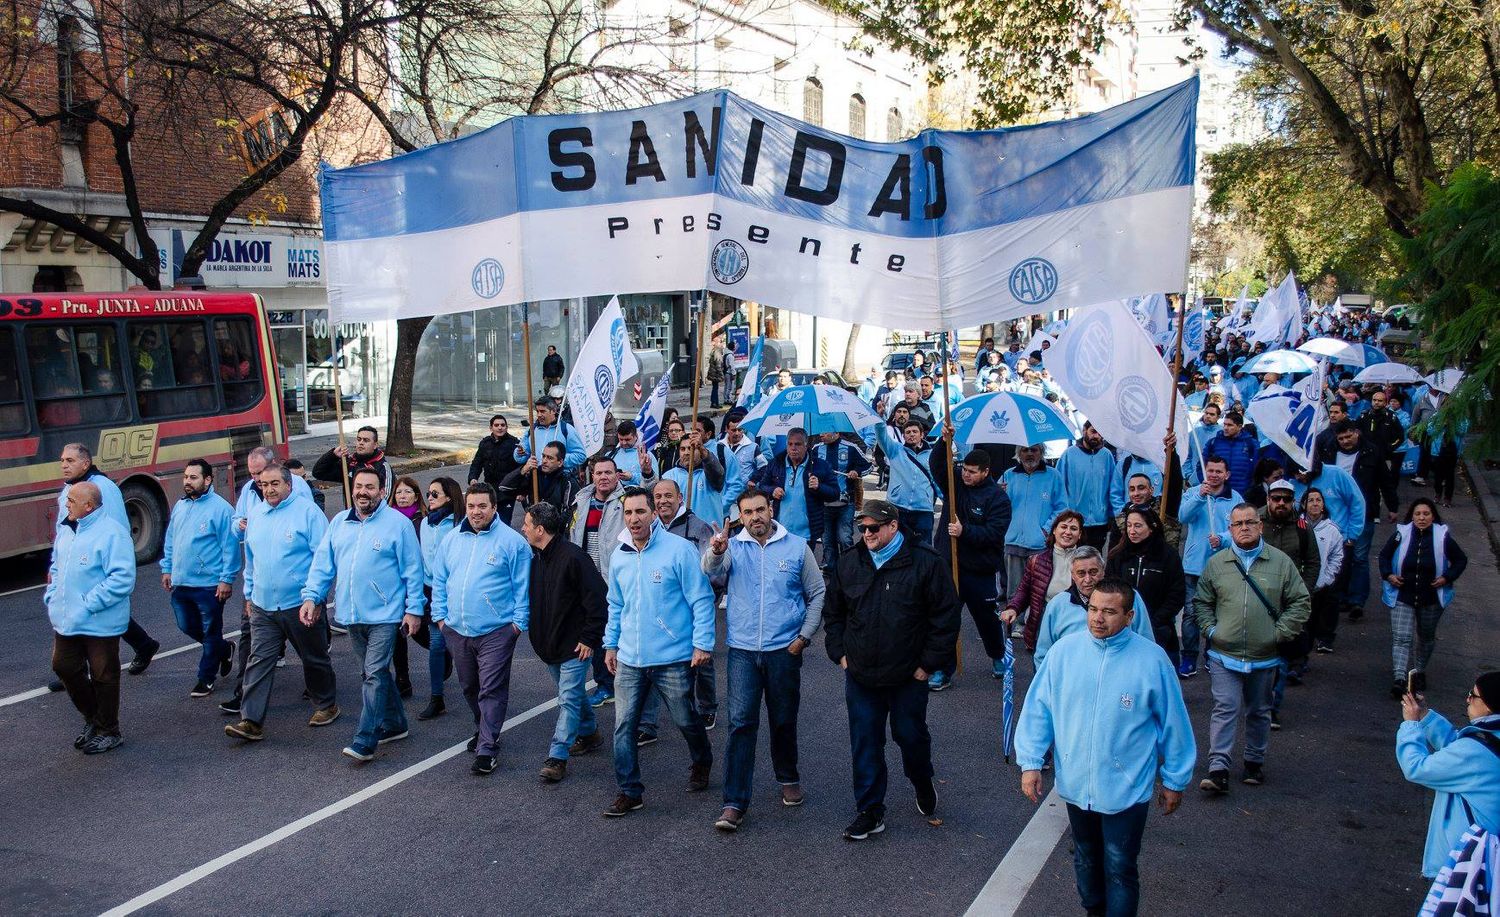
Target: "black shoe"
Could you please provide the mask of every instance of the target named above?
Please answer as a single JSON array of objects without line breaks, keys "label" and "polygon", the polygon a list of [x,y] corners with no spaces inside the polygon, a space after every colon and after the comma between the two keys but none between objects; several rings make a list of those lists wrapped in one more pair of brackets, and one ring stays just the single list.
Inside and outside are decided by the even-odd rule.
[{"label": "black shoe", "polygon": [[65,687],[62,681],[55,677],[50,679],[47,685],[48,691],[55,693],[64,691]]},{"label": "black shoe", "polygon": [[226,641],[226,647],[223,660],[221,660],[218,673],[220,678],[227,677],[233,670],[236,648],[236,643],[233,641]]},{"label": "black shoe", "polygon": [[383,745],[388,743],[406,739],[410,734],[408,729],[401,729],[396,731],[390,732],[381,731],[377,733],[377,745]]},{"label": "black shoe", "polygon": [[922,781],[913,781],[917,808],[920,814],[926,817],[931,817],[935,811],[937,803],[937,793],[933,782],[930,778]]},{"label": "black shoe", "polygon": [[1270,729],[1279,731],[1282,727],[1278,711],[1273,710],[1271,713],[1271,720]]},{"label": "black shoe", "polygon": [[711,765],[699,765],[695,764],[690,766],[688,784],[687,788],[689,792],[700,792],[708,788],[710,779]]},{"label": "black shoe", "polygon": [[470,771],[475,775],[486,776],[492,773],[497,767],[497,760],[495,756],[491,755],[479,755],[475,757]]},{"label": "black shoe", "polygon": [[706,731],[710,731],[714,729],[716,724],[716,713],[709,713],[701,715],[704,725]]},{"label": "black shoe", "polygon": [[128,675],[139,675],[145,673],[160,648],[160,642],[154,641],[148,650],[137,654],[127,668]]},{"label": "black shoe", "polygon": [[658,736],[644,731],[637,731],[636,742],[637,747],[643,747],[654,744],[658,741]]},{"label": "black shoe", "polygon": [[220,703],[218,706],[223,715],[237,716],[241,714],[241,705],[242,701],[240,696],[237,694],[230,699]]},{"label": "black shoe", "polygon": [[117,734],[96,734],[80,748],[85,755],[95,755],[105,753],[114,749],[123,744],[123,738]]},{"label": "black shoe", "polygon": [[476,751],[479,738],[478,732],[476,732],[467,743],[466,747],[468,752],[472,753]]},{"label": "black shoe", "polygon": [[97,730],[93,725],[85,723],[85,728],[81,734],[75,738],[73,745],[75,749],[81,749],[91,740],[97,735]]},{"label": "black shoe", "polygon": [[644,807],[643,799],[639,797],[631,797],[621,792],[603,814],[606,817],[619,818]]},{"label": "black shoe", "polygon": [[1265,774],[1261,763],[1251,762],[1246,761],[1244,767],[1244,772],[1242,778],[1242,783],[1253,786],[1261,786],[1265,781]]},{"label": "black shoe", "polygon": [[398,694],[401,699],[409,699],[414,695],[412,684],[408,683],[404,685],[398,685]]},{"label": "black shoe", "polygon": [[602,737],[597,732],[586,736],[580,736],[569,748],[570,758],[590,753],[600,748],[603,744]]},{"label": "black shoe", "polygon": [[1199,783],[1200,790],[1213,795],[1227,793],[1228,787],[1229,774],[1227,770],[1211,770],[1207,776]]},{"label": "black shoe", "polygon": [[883,814],[877,814],[875,810],[867,810],[860,813],[850,825],[843,832],[844,839],[851,841],[859,841],[884,831]]},{"label": "black shoe", "polygon": [[214,684],[212,681],[206,682],[199,680],[190,692],[190,697],[199,698],[208,696],[213,693]]},{"label": "black shoe", "polygon": [[1364,608],[1361,606],[1348,606],[1348,619],[1351,621],[1360,621],[1364,615]]},{"label": "black shoe", "polygon": [[417,718],[424,721],[432,719],[442,715],[446,712],[445,702],[442,695],[435,695],[430,700],[428,704],[422,711],[417,714]]}]

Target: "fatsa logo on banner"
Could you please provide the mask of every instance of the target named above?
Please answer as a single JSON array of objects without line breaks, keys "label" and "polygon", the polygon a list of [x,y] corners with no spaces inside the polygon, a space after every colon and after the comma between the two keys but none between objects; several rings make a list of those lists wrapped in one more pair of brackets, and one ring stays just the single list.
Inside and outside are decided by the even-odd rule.
[{"label": "fatsa logo on banner", "polygon": [[617,298],[612,298],[597,320],[575,362],[566,387],[567,403],[572,406],[572,420],[587,453],[592,454],[603,446],[606,415],[622,382],[639,372],[639,365],[630,346],[621,308]]}]

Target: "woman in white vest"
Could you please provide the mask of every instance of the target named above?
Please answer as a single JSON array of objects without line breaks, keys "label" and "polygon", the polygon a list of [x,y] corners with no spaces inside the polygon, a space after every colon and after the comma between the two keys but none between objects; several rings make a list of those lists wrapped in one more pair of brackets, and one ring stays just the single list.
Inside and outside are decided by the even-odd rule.
[{"label": "woman in white vest", "polygon": [[1438,622],[1454,593],[1453,585],[1467,565],[1467,558],[1442,522],[1435,503],[1428,498],[1416,498],[1407,510],[1404,523],[1399,525],[1379,555],[1380,573],[1384,581],[1383,598],[1391,613],[1393,640],[1393,698],[1400,700],[1407,691],[1407,672],[1413,671],[1411,689],[1418,692],[1425,689],[1425,670],[1433,650]]}]

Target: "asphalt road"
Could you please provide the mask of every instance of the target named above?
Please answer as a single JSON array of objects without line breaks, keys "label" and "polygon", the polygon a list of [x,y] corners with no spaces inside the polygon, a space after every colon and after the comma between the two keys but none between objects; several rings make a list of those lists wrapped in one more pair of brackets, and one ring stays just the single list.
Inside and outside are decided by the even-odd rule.
[{"label": "asphalt road", "polygon": [[[1000,688],[990,677],[971,623],[964,637],[971,668],[952,690],[932,697],[929,712],[939,779],[941,825],[931,825],[915,811],[894,747],[887,833],[863,844],[848,844],[838,836],[852,815],[846,719],[839,672],[817,645],[807,650],[800,726],[805,806],[780,807],[763,740],[754,803],[742,831],[725,837],[711,827],[720,805],[725,726],[710,733],[718,758],[708,793],[688,794],[686,746],[673,731],[642,752],[647,808],[622,820],[600,817],[616,791],[608,752],[577,759],[563,784],[544,786],[537,776],[555,720],[552,683],[524,640],[518,653],[499,770],[489,778],[472,777],[460,745],[472,731],[466,713],[418,724],[413,716],[426,700],[424,656],[413,654],[412,735],[359,766],[338,755],[353,733],[359,703],[357,672],[345,637],[333,641],[343,719],[328,729],[309,729],[296,660],[278,672],[265,742],[246,746],[224,737],[218,699],[190,699],[196,650],[161,658],[143,677],[125,676],[122,711],[126,745],[109,755],[88,759],[69,748],[79,718],[63,694],[12,700],[46,681],[50,636],[38,589],[0,596],[8,637],[0,646],[0,902],[12,914],[100,913],[134,900],[149,913],[689,913],[965,913],[1037,810],[1018,793],[1018,771],[999,757]],[[1284,729],[1273,736],[1266,785],[1204,801],[1192,790],[1178,815],[1152,816],[1143,853],[1144,913],[1409,914],[1425,892],[1418,866],[1430,795],[1401,781],[1392,751],[1398,708],[1386,698],[1389,627],[1373,601],[1363,624],[1343,627],[1336,656],[1319,658],[1306,687],[1289,689]],[[1449,517],[1474,560],[1440,634],[1430,693],[1435,707],[1452,714],[1474,671],[1497,664],[1492,604],[1500,575],[1478,535],[1477,511],[1467,503]],[[1028,892],[979,902],[976,913],[1077,914],[1068,841],[1055,835],[1022,865],[1035,879]],[[154,566],[140,569],[134,613],[166,647],[183,647]],[[1184,686],[1205,756],[1208,681],[1201,675]],[[7,564],[8,590],[41,579],[40,563]],[[1018,697],[1032,671],[1023,651]],[[449,705],[463,706],[456,684],[449,681]]]}]

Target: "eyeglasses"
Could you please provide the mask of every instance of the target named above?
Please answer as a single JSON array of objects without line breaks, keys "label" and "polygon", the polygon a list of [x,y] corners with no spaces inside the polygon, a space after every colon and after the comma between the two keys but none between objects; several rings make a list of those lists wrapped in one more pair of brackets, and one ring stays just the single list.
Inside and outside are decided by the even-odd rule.
[{"label": "eyeglasses", "polygon": [[873,534],[885,527],[888,523],[871,523],[869,524],[858,524],[856,527],[863,533]]},{"label": "eyeglasses", "polygon": [[439,499],[446,495],[440,490],[432,490],[427,493],[427,497],[430,499]]},{"label": "eyeglasses", "polygon": [[1260,521],[1258,520],[1248,520],[1231,522],[1228,527],[1235,528],[1252,528],[1260,525]]},{"label": "eyeglasses", "polygon": [[1290,496],[1283,494],[1268,495],[1268,500],[1271,502],[1290,502],[1292,498]]},{"label": "eyeglasses", "polygon": [[1466,702],[1482,699],[1480,694],[1471,689],[1470,689],[1464,698]]}]

